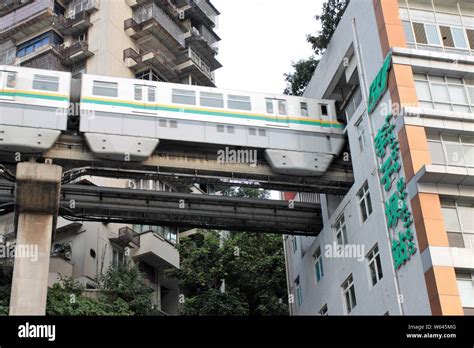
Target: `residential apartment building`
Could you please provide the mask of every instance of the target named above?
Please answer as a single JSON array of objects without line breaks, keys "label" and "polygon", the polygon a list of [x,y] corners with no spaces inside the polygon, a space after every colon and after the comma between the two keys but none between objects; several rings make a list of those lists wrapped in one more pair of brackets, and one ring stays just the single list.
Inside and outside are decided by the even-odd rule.
[{"label": "residential apartment building", "polygon": [[[470,315],[474,314],[474,3],[466,0],[359,0],[351,1],[305,92],[306,97],[336,99],[351,151],[343,157],[352,162],[355,183],[345,196],[320,195],[324,227],[317,237],[285,236],[284,240],[291,314],[296,315]],[[287,195],[286,199],[309,199]]]},{"label": "residential apartment building", "polygon": [[221,65],[216,59],[219,37],[214,31],[219,13],[209,1],[181,0],[13,0],[0,3],[0,64],[12,64],[30,67],[57,70],[70,71],[74,74],[85,72],[92,74],[120,77],[134,78],[210,86],[214,86],[214,73]]},{"label": "residential apartment building", "polygon": [[[219,13],[209,0],[10,0],[0,2],[0,65],[16,65],[35,68],[68,71],[77,76],[83,73],[208,86],[215,86],[214,71],[221,66],[217,59],[219,37],[215,32]],[[105,272],[109,266],[135,260],[146,277],[147,282],[154,288],[153,302],[164,314],[177,315],[179,291],[177,281],[166,276],[166,268],[179,268],[179,254],[175,246],[179,241],[179,234],[188,235],[193,232],[180,230],[176,227],[109,224],[99,222],[81,221],[72,222],[59,218],[53,238],[49,285],[57,282],[60,276],[69,276],[83,284],[93,297],[97,277]],[[80,184],[148,190],[173,191],[177,189],[168,183],[149,180],[129,181],[89,177],[81,179]],[[13,214],[3,217],[0,230],[5,237],[4,242],[15,243]],[[189,191],[201,191],[195,187],[190,187]]]}]

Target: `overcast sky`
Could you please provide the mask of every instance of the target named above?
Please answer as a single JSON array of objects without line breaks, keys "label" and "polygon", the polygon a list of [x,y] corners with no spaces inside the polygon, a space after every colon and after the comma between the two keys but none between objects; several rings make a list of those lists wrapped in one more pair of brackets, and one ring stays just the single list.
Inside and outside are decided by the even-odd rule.
[{"label": "overcast sky", "polygon": [[216,31],[221,38],[218,59],[224,66],[216,71],[216,83],[218,88],[243,90],[274,93],[282,93],[286,85],[283,74],[291,71],[291,62],[308,57],[313,53],[310,44],[306,42],[306,34],[315,33],[320,29],[314,16],[320,13],[323,0],[212,0],[212,2],[221,13],[219,17],[219,25]]}]

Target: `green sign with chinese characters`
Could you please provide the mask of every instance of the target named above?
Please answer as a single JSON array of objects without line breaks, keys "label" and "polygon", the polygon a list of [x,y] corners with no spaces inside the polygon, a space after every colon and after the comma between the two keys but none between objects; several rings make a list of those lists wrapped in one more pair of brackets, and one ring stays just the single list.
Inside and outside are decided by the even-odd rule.
[{"label": "green sign with chinese characters", "polygon": [[381,98],[385,92],[387,88],[388,84],[388,78],[389,72],[391,68],[392,62],[392,56],[391,51],[385,59],[382,67],[375,78],[370,87],[369,93],[368,108],[368,114],[372,113]]},{"label": "green sign with chinese characters", "polygon": [[[399,269],[404,264],[405,264],[416,251],[416,247],[414,241],[414,236],[411,227],[413,223],[412,213],[409,209],[407,202],[406,182],[404,177],[399,177],[399,173],[401,168],[400,159],[399,144],[395,132],[395,125],[391,123],[392,115],[388,115],[382,127],[378,131],[374,139],[376,156],[380,159],[379,169],[380,177],[380,181],[388,195],[392,191],[389,199],[385,204],[385,213],[387,220],[387,226],[391,235],[391,246],[395,269]],[[394,182],[396,182],[395,190],[392,189]],[[397,230],[399,225],[401,225],[401,230]]]}]

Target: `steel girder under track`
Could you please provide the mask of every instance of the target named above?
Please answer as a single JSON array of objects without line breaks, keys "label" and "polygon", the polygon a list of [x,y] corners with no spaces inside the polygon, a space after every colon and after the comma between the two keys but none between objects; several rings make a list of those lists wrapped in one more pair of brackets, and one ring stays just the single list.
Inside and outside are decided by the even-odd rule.
[{"label": "steel girder under track", "polygon": [[[293,208],[285,201],[266,200],[193,194],[186,194],[175,192],[151,191],[101,187],[82,185],[63,185],[61,190],[60,215],[67,219],[82,221],[92,221],[177,226],[182,227],[276,233],[285,234],[318,235],[322,227],[321,209],[319,204],[294,202]],[[5,214],[14,210],[14,184],[4,182],[0,183],[0,207]]]}]

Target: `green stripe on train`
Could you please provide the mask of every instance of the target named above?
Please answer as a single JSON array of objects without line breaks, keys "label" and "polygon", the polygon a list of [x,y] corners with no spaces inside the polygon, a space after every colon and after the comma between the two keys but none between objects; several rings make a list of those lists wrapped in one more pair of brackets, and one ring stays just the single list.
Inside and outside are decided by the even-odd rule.
[{"label": "green stripe on train", "polygon": [[[248,115],[229,113],[217,111],[213,111],[195,110],[183,108],[177,108],[162,106],[154,106],[140,105],[123,102],[114,102],[97,100],[87,99],[83,99],[80,101],[93,104],[110,105],[122,107],[128,107],[147,110],[156,110],[174,112],[179,112],[191,114],[200,114],[208,116],[218,116],[235,118],[244,119],[249,119],[267,121],[278,123],[278,122],[269,117],[252,115]],[[289,119],[288,122],[291,123],[301,124],[334,128],[343,128],[343,124],[332,124],[324,123],[320,121],[313,121],[295,120]],[[285,121],[281,121],[282,124],[286,123]]]},{"label": "green stripe on train", "polygon": [[52,96],[35,94],[29,93],[20,92],[16,92],[2,91],[4,92],[0,92],[0,95],[7,96],[18,96],[32,98],[49,100],[62,101],[69,101],[69,99],[65,97],[59,96]]}]

